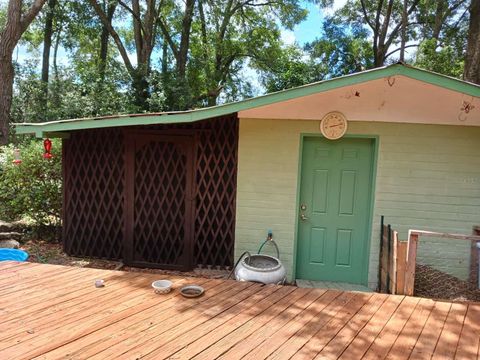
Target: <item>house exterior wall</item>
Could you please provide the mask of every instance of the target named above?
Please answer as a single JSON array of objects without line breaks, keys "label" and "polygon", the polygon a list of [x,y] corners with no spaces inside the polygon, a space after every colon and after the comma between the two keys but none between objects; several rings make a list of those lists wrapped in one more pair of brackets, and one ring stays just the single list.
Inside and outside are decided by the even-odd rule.
[{"label": "house exterior wall", "polygon": [[[471,234],[472,226],[480,221],[480,128],[476,127],[362,122],[349,122],[348,135],[370,135],[378,138],[378,151],[372,224],[368,285],[374,289],[377,283],[380,219],[381,214],[400,234],[400,239],[406,239],[408,229],[418,229]],[[272,229],[275,241],[279,244],[282,262],[286,265],[289,281],[294,280],[297,197],[301,134],[319,134],[319,121],[303,120],[270,120],[241,118],[240,122],[238,170],[235,259],[244,251],[256,251],[266,236],[267,229]],[[427,243],[420,240],[419,261],[436,261],[440,269],[461,277],[468,270],[469,243],[456,240],[426,247]]]}]

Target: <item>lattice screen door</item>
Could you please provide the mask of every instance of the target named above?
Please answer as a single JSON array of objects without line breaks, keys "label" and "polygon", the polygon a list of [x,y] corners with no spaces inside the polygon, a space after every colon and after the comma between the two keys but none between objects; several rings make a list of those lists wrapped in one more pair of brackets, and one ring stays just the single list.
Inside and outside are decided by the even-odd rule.
[{"label": "lattice screen door", "polygon": [[185,270],[193,268],[193,233],[194,221],[193,217],[194,171],[193,163],[194,138],[190,136],[130,134],[126,138],[126,201],[124,258],[130,265],[168,268]]}]

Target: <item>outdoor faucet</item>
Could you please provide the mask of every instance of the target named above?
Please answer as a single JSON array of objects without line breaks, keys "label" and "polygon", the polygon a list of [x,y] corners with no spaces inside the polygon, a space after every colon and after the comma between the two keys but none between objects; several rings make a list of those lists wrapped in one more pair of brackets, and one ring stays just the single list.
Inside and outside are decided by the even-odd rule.
[{"label": "outdoor faucet", "polygon": [[273,240],[273,233],[271,229],[268,229],[267,233],[267,237],[266,240],[271,241]]}]

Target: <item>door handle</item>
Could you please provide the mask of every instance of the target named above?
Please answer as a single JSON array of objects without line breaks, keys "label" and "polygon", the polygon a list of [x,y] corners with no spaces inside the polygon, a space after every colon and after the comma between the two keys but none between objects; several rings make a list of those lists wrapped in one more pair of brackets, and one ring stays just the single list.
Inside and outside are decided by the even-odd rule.
[{"label": "door handle", "polygon": [[300,216],[302,221],[305,221],[309,219],[306,215],[302,213]]}]

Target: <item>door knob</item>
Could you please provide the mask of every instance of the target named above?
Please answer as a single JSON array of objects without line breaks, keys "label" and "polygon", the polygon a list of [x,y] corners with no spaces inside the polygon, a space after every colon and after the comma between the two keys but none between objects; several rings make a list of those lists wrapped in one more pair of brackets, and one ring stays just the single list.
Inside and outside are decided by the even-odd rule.
[{"label": "door knob", "polygon": [[308,217],[304,214],[302,213],[300,216],[302,221],[304,221],[308,220]]}]

